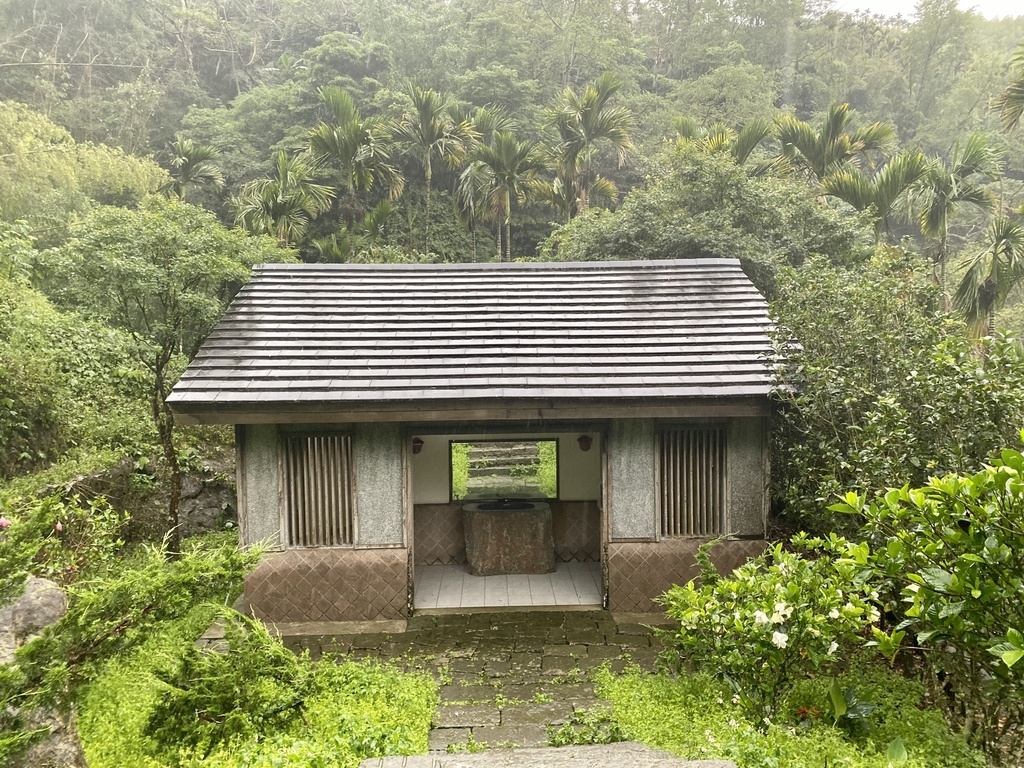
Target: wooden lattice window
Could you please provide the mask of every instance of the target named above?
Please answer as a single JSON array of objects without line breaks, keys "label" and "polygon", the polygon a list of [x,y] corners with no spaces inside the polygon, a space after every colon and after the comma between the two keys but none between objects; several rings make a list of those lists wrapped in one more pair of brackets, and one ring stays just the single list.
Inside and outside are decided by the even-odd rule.
[{"label": "wooden lattice window", "polygon": [[298,435],[286,437],[284,443],[284,498],[288,545],[294,547],[337,546],[352,545],[354,537],[354,523],[351,474],[352,464],[350,436],[329,434],[325,435]]},{"label": "wooden lattice window", "polygon": [[661,532],[664,537],[699,536],[720,535],[724,529],[726,501],[726,467],[727,457],[725,428],[718,426],[701,426],[688,428],[666,430],[660,433],[659,459],[661,503]]}]

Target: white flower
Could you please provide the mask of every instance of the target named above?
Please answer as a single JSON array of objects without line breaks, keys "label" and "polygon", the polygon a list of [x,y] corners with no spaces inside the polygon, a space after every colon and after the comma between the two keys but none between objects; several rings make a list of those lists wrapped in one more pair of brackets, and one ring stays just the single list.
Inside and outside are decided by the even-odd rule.
[{"label": "white flower", "polygon": [[776,631],[772,634],[771,642],[779,648],[786,648],[788,640],[788,635],[782,632]]},{"label": "white flower", "polygon": [[771,623],[776,624],[781,624],[785,621],[785,617],[778,612],[774,612],[770,619]]},{"label": "white flower", "polygon": [[755,612],[754,617],[755,624],[766,624],[769,620],[766,614],[762,611],[759,610]]},{"label": "white flower", "polygon": [[817,629],[813,627],[812,627],[808,629],[809,634],[816,638],[821,636],[821,632]]},{"label": "white flower", "polygon": [[831,656],[835,653],[839,646],[837,642],[833,641],[830,645],[828,650],[827,655]]},{"label": "white flower", "polygon": [[880,617],[878,610],[873,607],[869,609],[867,616],[868,621],[873,623],[878,621]]},{"label": "white flower", "polygon": [[782,615],[787,618],[791,616],[793,611],[793,607],[789,606],[783,601],[782,601],[775,604],[774,609],[775,612]]},{"label": "white flower", "polygon": [[832,619],[838,619],[840,616],[840,611],[836,608],[834,608],[829,611],[828,617]]}]

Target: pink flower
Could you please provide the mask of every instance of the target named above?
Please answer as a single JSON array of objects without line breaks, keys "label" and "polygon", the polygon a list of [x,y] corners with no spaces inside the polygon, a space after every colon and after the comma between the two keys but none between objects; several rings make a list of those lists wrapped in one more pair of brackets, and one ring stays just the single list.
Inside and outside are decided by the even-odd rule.
[{"label": "pink flower", "polygon": [[60,533],[63,529],[63,526],[61,522],[58,521],[55,526],[56,530]]},{"label": "pink flower", "polygon": [[11,526],[11,521],[5,517],[0,517],[0,529],[5,529]]}]

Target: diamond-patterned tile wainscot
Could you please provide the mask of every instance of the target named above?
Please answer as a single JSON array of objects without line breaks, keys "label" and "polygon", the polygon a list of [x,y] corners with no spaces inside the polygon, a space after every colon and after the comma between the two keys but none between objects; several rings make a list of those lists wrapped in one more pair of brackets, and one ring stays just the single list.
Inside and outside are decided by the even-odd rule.
[{"label": "diamond-patterned tile wainscot", "polygon": [[245,578],[244,599],[256,618],[269,622],[360,621],[404,618],[407,613],[408,591],[408,548],[367,549],[339,548],[309,548],[267,554],[252,573]]},{"label": "diamond-patterned tile wainscot", "polygon": [[[699,572],[695,556],[700,545],[707,543],[704,538],[663,539],[659,542],[611,542],[608,547],[608,570],[609,608],[613,611],[627,613],[649,613],[660,609],[653,599],[663,593],[672,585],[685,583],[696,577]],[[711,558],[720,573],[727,574],[751,558],[760,555],[768,544],[763,540],[724,540],[711,549]]]}]

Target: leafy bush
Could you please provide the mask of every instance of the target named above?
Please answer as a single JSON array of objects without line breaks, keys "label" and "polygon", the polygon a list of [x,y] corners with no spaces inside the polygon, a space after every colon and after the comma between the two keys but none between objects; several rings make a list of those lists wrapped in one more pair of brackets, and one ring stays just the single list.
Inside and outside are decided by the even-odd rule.
[{"label": "leafy bush", "polygon": [[66,585],[101,574],[112,562],[122,543],[120,533],[127,521],[126,515],[113,509],[101,498],[86,502],[76,497],[66,500],[56,496],[39,499],[24,499],[14,505],[0,499],[0,606],[17,595],[25,576],[30,573]]},{"label": "leafy bush", "polygon": [[[780,544],[735,570],[729,578],[719,578],[702,547],[701,586],[693,582],[671,588],[661,599],[669,616],[679,622],[679,629],[666,633],[676,653],[694,669],[719,677],[730,685],[743,712],[766,726],[775,715],[793,682],[834,665],[839,650],[852,643],[878,615],[865,588],[855,580],[856,568],[825,553],[813,560],[788,551]],[[796,543],[806,547],[821,542],[795,538]],[[840,550],[846,542],[836,539],[830,544]]]},{"label": "leafy bush", "polygon": [[[83,693],[80,710],[80,728],[89,766],[203,766],[207,768],[240,768],[244,766],[311,766],[316,767],[355,766],[366,757],[424,752],[437,694],[429,676],[404,674],[391,667],[323,659],[313,665],[307,656],[295,657],[259,624],[220,611],[227,623],[227,648],[220,651],[194,648],[195,637],[210,617],[208,609],[162,630],[130,656],[109,663]],[[111,722],[122,723],[119,729],[108,728]]]},{"label": "leafy bush", "polygon": [[938,313],[938,290],[930,283],[931,267],[893,252],[854,272],[833,270],[820,261],[778,274],[779,296],[771,305],[780,323],[775,342],[784,364],[779,368],[781,408],[773,426],[773,494],[804,526],[828,532],[842,525],[852,534],[860,521],[824,513],[825,507],[846,490],[923,484],[930,474],[979,470],[985,458],[1010,442],[1024,421],[1024,353],[1016,342],[1003,338],[983,340],[980,350],[968,339],[962,324]]},{"label": "leafy bush", "polygon": [[805,722],[804,728],[813,725],[815,711],[824,711],[830,699],[830,687],[854,691],[859,701],[870,705],[870,712],[864,719],[864,727],[853,733],[858,744],[882,750],[897,739],[903,742],[911,756],[919,759],[930,768],[981,768],[985,763],[982,754],[970,748],[962,735],[952,733],[942,713],[935,709],[925,708],[926,690],[922,684],[878,664],[878,658],[855,657],[849,670],[832,678],[825,677],[798,681],[785,703],[785,719]]},{"label": "leafy bush", "polygon": [[147,729],[163,753],[193,755],[204,759],[215,750],[232,742],[253,740],[262,733],[282,730],[298,719],[312,688],[312,669],[274,639],[261,624],[233,612],[221,612],[227,651],[191,648],[173,674],[163,677],[162,696],[150,715]]},{"label": "leafy bush", "polygon": [[734,258],[739,254],[749,254],[744,266],[759,274],[754,279],[762,289],[770,289],[770,273],[784,265],[798,265],[818,255],[836,264],[860,262],[869,254],[870,230],[863,221],[821,204],[806,184],[773,176],[752,177],[726,154],[708,154],[686,144],[673,146],[651,163],[644,189],[633,189],[614,213],[593,209],[554,231],[541,248],[541,257],[546,260],[579,261],[617,259],[626,254],[635,259],[718,257]]},{"label": "leafy bush", "polygon": [[0,355],[5,363],[0,372],[0,480],[47,466],[69,452],[79,453],[112,448],[129,454],[155,442],[155,433],[149,425],[147,400],[140,385],[141,369],[131,358],[131,345],[125,335],[99,324],[55,309],[46,298],[19,281],[0,278]]},{"label": "leafy bush", "polygon": [[469,469],[469,454],[470,446],[466,443],[451,443],[452,499],[460,499],[465,497],[468,491]]},{"label": "leafy bush", "polygon": [[995,755],[1024,755],[1024,606],[1020,600],[1024,590],[1024,455],[1015,450],[1004,450],[999,458],[976,474],[931,479],[925,487],[891,489],[881,498],[870,500],[863,494],[851,493],[832,510],[864,517],[864,533],[876,548],[870,560],[878,576],[896,585],[899,591],[889,607],[902,620],[897,630],[914,630],[918,644],[927,650],[927,659],[949,705],[949,714],[970,736],[971,741]]},{"label": "leafy bush", "polygon": [[[211,535],[191,541],[176,560],[170,560],[162,549],[146,548],[116,568],[111,568],[69,588],[69,611],[59,623],[45,630],[41,636],[19,649],[14,662],[0,668],[0,733],[15,734],[24,731],[13,707],[23,710],[54,703],[67,704],[83,684],[92,679],[98,669],[110,659],[127,654],[144,641],[148,634],[189,614],[195,605],[211,601],[219,603],[232,599],[240,587],[243,574],[255,560],[259,553],[238,551],[236,539],[226,535]],[[4,764],[13,749],[24,745],[24,739],[0,740],[0,764]],[[17,557],[23,555],[23,549],[12,553]]]},{"label": "leafy bush", "polygon": [[537,442],[538,450],[539,465],[537,472],[541,493],[547,498],[557,498],[558,492],[558,470],[557,449],[558,445],[556,441],[541,441]]},{"label": "leafy bush", "polygon": [[[820,720],[803,729],[781,721],[760,730],[750,723],[718,682],[707,676],[685,674],[675,679],[664,676],[649,676],[635,670],[617,677],[603,669],[597,674],[598,694],[613,701],[615,720],[627,737],[653,747],[666,749],[686,759],[731,759],[741,768],[820,768],[827,766],[850,768],[955,768],[980,768],[985,762],[946,727],[940,716],[920,710],[920,691],[893,674],[882,670],[866,681],[863,677],[841,678],[844,685],[852,685],[877,699],[873,734],[854,743],[847,740],[842,731]],[[800,682],[785,702],[784,711],[796,715],[796,707],[808,702],[817,707],[830,682],[826,679]],[[901,737],[907,756],[903,763],[887,754],[891,741]],[[894,693],[890,698],[883,696],[886,686]]]}]

